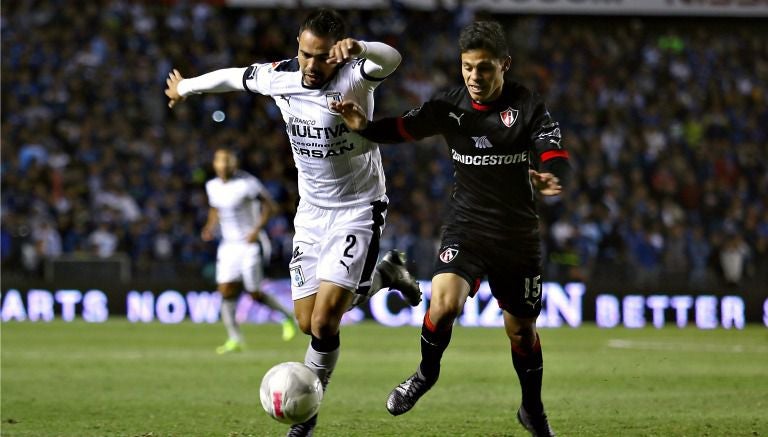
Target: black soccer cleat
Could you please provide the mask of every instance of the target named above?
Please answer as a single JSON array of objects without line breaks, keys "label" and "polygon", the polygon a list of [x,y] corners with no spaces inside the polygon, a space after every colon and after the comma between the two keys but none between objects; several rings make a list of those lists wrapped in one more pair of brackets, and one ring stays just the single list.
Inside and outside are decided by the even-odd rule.
[{"label": "black soccer cleat", "polygon": [[[382,288],[394,288],[400,291],[407,303],[411,306],[417,306],[421,300],[421,292],[418,283],[406,268],[406,261],[405,254],[396,250],[389,250],[383,257],[376,267],[381,277],[381,284]],[[375,292],[379,290],[371,291]]]},{"label": "black soccer cleat", "polygon": [[313,436],[314,430],[317,424],[317,419],[318,415],[316,413],[314,416],[305,422],[298,424],[292,425],[285,437],[309,437]]},{"label": "black soccer cleat", "polygon": [[386,406],[389,413],[395,416],[403,414],[407,412],[413,408],[420,397],[421,397],[434,385],[435,381],[431,382],[423,378],[416,372],[392,390],[388,397]]},{"label": "black soccer cleat", "polygon": [[521,405],[517,413],[517,418],[519,422],[524,428],[530,432],[532,437],[555,437],[555,433],[550,426],[546,415],[543,411],[540,415],[529,415]]}]

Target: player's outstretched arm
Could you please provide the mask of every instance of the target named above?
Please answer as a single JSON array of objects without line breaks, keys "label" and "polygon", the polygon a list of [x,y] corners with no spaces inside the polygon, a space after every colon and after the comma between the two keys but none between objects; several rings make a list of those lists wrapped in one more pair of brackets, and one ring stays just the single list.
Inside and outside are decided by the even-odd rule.
[{"label": "player's outstretched arm", "polygon": [[339,113],[347,126],[360,135],[372,141],[380,143],[395,143],[416,141],[439,133],[432,123],[427,123],[430,117],[419,109],[413,109],[404,116],[398,117],[390,117],[372,121],[367,120],[366,115],[358,103],[350,100],[330,103],[332,110]]},{"label": "player's outstretched arm", "polygon": [[327,62],[331,64],[338,64],[346,62],[355,57],[362,58],[366,58],[367,62],[363,65],[363,70],[368,77],[374,80],[380,80],[385,78],[391,74],[399,65],[402,58],[399,52],[394,48],[384,43],[378,42],[370,42],[362,41],[351,38],[345,38],[334,45],[329,52]]},{"label": "player's outstretched arm", "polygon": [[331,103],[331,108],[340,114],[344,122],[351,130],[368,139],[380,143],[398,143],[406,140],[398,132],[396,127],[398,118],[386,118],[375,121],[368,121],[366,115],[360,105],[353,101],[348,100],[341,102],[335,102]]},{"label": "player's outstretched arm", "polygon": [[217,70],[197,77],[187,79],[183,78],[176,68],[170,74],[166,81],[167,87],[165,94],[170,98],[168,105],[171,108],[191,94],[210,93],[217,93],[235,91],[244,91],[243,78],[246,68],[229,68]]},{"label": "player's outstretched arm", "polygon": [[568,153],[563,146],[559,124],[552,119],[540,97],[534,107],[533,126],[531,137],[533,144],[533,151],[536,157],[537,166],[536,171],[530,172],[532,182],[542,195],[556,195],[561,193],[564,187],[568,188],[571,177],[571,170]]},{"label": "player's outstretched arm", "polygon": [[185,99],[178,93],[178,85],[183,78],[177,69],[173,69],[169,74],[169,76],[166,80],[167,87],[165,90],[165,94],[169,97],[168,108],[174,108],[175,104]]},{"label": "player's outstretched arm", "polygon": [[357,57],[364,52],[364,45],[362,42],[352,38],[346,38],[336,42],[329,52],[326,62],[330,64],[340,64],[349,61],[352,57]]},{"label": "player's outstretched arm", "polygon": [[366,116],[360,105],[353,101],[347,100],[341,102],[331,102],[331,108],[340,114],[345,124],[353,131],[362,131],[367,127],[368,121]]}]

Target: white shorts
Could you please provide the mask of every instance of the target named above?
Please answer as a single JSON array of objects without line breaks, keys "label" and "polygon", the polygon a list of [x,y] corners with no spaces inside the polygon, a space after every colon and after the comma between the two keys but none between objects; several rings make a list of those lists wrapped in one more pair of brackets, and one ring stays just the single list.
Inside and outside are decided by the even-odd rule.
[{"label": "white shorts", "polygon": [[331,282],[353,292],[360,288],[368,287],[378,256],[379,242],[384,226],[388,198],[385,197],[380,200],[367,205],[344,208],[323,208],[312,205],[302,200],[299,204],[294,222],[295,228],[293,257],[289,265],[293,300],[297,300],[317,293],[321,281]]},{"label": "white shorts", "polygon": [[216,269],[216,280],[218,284],[238,282],[242,282],[244,289],[250,292],[257,291],[263,279],[263,265],[270,257],[271,248],[268,237],[263,233],[258,242],[254,243],[240,242],[223,242],[218,246]]}]

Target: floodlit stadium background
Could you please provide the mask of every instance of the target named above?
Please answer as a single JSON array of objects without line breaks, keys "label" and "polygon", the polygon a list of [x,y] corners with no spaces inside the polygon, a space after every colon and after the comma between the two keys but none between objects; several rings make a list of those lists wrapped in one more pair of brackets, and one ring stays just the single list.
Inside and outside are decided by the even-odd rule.
[{"label": "floodlit stadium background", "polygon": [[[362,1],[344,13],[356,38],[385,41],[402,51],[404,63],[377,91],[376,115],[393,115],[419,104],[439,89],[461,83],[456,42],[459,29],[470,20],[491,17],[505,24],[513,54],[512,77],[544,95],[553,117],[560,122],[576,175],[575,184],[563,197],[541,203],[546,259],[544,326],[571,325],[594,319],[600,326],[685,326],[740,328],[750,322],[768,325],[768,27],[764,24],[768,8],[762,2],[668,1],[486,1],[446,2],[412,0],[400,2]],[[2,320],[84,319],[99,322],[123,314],[136,321],[216,321],[218,302],[212,281],[215,244],[202,243],[198,234],[208,212],[202,183],[211,176],[211,149],[224,143],[239,151],[244,168],[261,178],[283,209],[268,228],[275,252],[269,267],[270,285],[287,303],[287,262],[291,253],[292,219],[296,197],[295,171],[279,113],[270,99],[244,93],[195,97],[169,112],[163,92],[165,75],[174,66],[188,77],[215,69],[290,58],[296,53],[295,35],[303,13],[293,2],[244,0],[199,2],[2,2]],[[404,248],[418,277],[428,280],[436,249],[441,214],[451,187],[451,160],[441,138],[382,148],[391,204],[381,249]],[[350,323],[368,316],[387,325],[417,324],[425,308],[403,308],[395,295],[383,294],[365,310],[349,316]],[[468,306],[462,324],[498,326],[498,312],[485,292]],[[243,298],[241,316],[258,322],[271,318]]]}]

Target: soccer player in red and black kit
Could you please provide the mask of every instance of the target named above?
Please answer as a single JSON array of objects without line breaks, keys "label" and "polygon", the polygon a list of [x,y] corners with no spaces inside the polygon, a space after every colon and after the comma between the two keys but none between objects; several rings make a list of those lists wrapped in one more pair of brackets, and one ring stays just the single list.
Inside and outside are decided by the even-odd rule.
[{"label": "soccer player in red and black kit", "polygon": [[442,233],[442,241],[432,280],[432,299],[422,327],[421,346],[422,359],[417,371],[391,392],[386,405],[391,414],[400,415],[410,410],[438,379],[441,358],[450,341],[453,324],[467,298],[474,295],[482,279],[487,275],[492,292],[502,308],[506,332],[511,342],[512,361],[522,387],[522,404],[517,413],[518,420],[534,436],[553,436],[541,399],[543,364],[540,341],[535,322],[541,310],[542,262],[538,218],[535,202],[535,190],[544,195],[558,195],[570,175],[567,151],[562,148],[559,125],[551,117],[540,97],[519,84],[503,78],[511,63],[502,26],[495,22],[476,22],[463,29],[459,39],[464,86],[440,94],[403,116],[369,122],[353,101],[334,105],[349,126],[367,138],[380,143],[411,141],[439,134],[446,139],[454,162],[455,183]]}]

